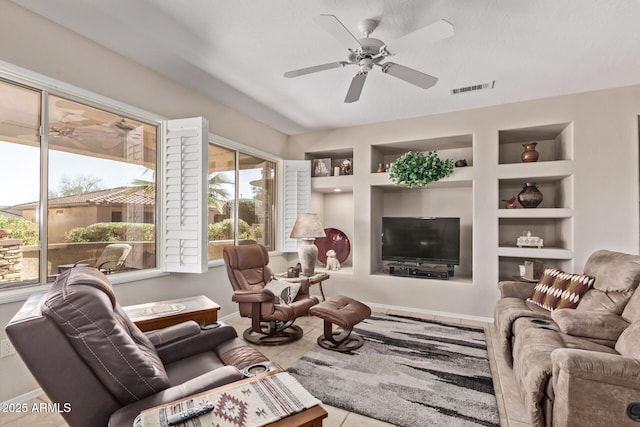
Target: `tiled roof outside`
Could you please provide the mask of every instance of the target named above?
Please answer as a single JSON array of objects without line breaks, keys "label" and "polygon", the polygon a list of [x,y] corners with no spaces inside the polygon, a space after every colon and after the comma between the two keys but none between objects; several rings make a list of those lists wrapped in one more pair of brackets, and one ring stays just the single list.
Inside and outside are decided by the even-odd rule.
[{"label": "tiled roof outside", "polygon": [[[137,186],[135,187],[121,187],[68,196],[49,199],[48,207],[74,206],[90,204],[99,205],[141,205],[152,206],[155,202],[154,192],[146,192],[144,186]],[[10,209],[20,210],[31,209],[38,207],[37,201],[13,206]]]}]

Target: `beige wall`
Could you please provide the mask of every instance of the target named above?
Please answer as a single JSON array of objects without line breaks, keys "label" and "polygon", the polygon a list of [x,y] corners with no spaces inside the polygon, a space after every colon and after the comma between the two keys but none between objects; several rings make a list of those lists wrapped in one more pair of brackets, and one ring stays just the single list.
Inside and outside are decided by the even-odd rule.
[{"label": "beige wall", "polygon": [[[365,301],[435,312],[453,313],[463,316],[490,317],[497,298],[498,256],[498,131],[559,123],[573,123],[573,156],[574,162],[573,197],[573,263],[567,264],[580,273],[587,258],[595,250],[603,248],[638,254],[639,241],[638,176],[638,116],[640,112],[640,86],[628,87],[402,120],[300,135],[290,137],[292,158],[304,158],[305,151],[330,151],[352,146],[354,162],[354,190],[351,202],[341,202],[329,195],[314,195],[315,206],[325,218],[324,227],[336,227],[335,218],[350,218],[354,222],[346,225],[344,231],[350,230],[354,272],[335,274],[325,286],[326,294],[345,293]],[[472,255],[473,279],[472,284],[401,278],[371,274],[371,219],[387,214],[402,215],[428,214],[450,215],[460,211],[463,220],[472,220],[472,241],[470,250],[461,250],[461,256]],[[446,188],[386,194],[369,186],[371,167],[371,145],[445,137],[454,135],[473,135],[473,186],[466,199],[456,201],[458,189],[452,189],[449,198]],[[424,199],[424,191],[431,192],[428,199]]]},{"label": "beige wall", "polygon": [[[8,0],[0,0],[0,60],[10,63],[132,106],[171,118],[202,116],[208,117],[211,132],[240,143],[283,156],[287,148],[287,136],[269,127],[135,63],[21,8]],[[213,267],[204,275],[171,275],[156,279],[118,285],[114,286],[120,302],[124,305],[192,295],[206,295],[221,305],[221,315],[225,316],[237,311],[236,305],[231,302],[231,288],[223,267]],[[35,389],[37,386],[18,357],[13,356],[0,359],[0,401],[10,399]],[[22,302],[0,304],[0,325],[5,325],[18,310]],[[280,259],[274,259],[274,268],[279,269],[285,268]],[[0,331],[0,339],[7,338],[2,327]]]}]

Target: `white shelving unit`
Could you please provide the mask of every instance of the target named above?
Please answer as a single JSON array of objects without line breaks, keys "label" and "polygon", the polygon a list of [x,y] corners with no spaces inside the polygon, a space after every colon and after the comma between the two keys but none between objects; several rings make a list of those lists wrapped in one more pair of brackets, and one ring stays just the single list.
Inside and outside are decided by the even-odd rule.
[{"label": "white shelving unit", "polygon": [[556,161],[543,161],[531,163],[511,164],[502,164],[498,166],[498,178],[503,180],[512,179],[520,180],[525,177],[532,180],[539,180],[549,181],[556,180],[568,177],[573,174],[573,161],[569,160],[558,160]]},{"label": "white shelving unit", "polygon": [[498,247],[498,255],[502,257],[529,258],[570,260],[573,256],[573,252],[567,249],[553,248],[539,248],[519,247],[513,246],[515,247]]},{"label": "white shelving unit", "polygon": [[[383,281],[385,264],[381,259],[380,244],[381,219],[385,216],[453,216],[461,218],[461,262],[452,281],[443,282],[473,285],[474,218],[479,215],[486,219],[487,199],[478,204],[474,203],[474,188],[486,174],[474,169],[474,135],[464,134],[415,140],[373,144],[361,150],[353,166],[353,175],[312,178],[312,205],[319,213],[326,227],[338,227],[355,241],[356,226],[355,222],[369,219],[368,232],[370,239],[366,252],[370,261],[368,273]],[[498,162],[495,173],[498,189],[498,198],[495,202],[498,237],[496,251],[499,279],[510,278],[518,272],[517,266],[530,259],[541,260],[546,265],[573,270],[573,180],[574,172],[573,149],[573,126],[569,122],[531,126],[498,131]],[[386,168],[406,151],[434,151],[443,159],[466,160],[468,166],[455,168],[451,176],[422,188],[410,188],[390,182],[389,172],[377,172],[381,162]],[[505,209],[502,201],[517,195],[526,182],[535,182],[543,195],[543,202],[536,208]],[[333,163],[342,158],[354,158],[354,148],[306,152],[305,159],[331,158]],[[544,240],[544,248],[516,247],[516,238],[529,231]],[[537,142],[536,150],[541,154],[537,162],[523,163],[520,156],[524,149],[523,143]],[[403,280],[438,283],[438,280],[393,277],[394,280]],[[354,192],[362,193],[367,187],[370,193],[367,198],[354,197]],[[370,207],[354,205],[356,199],[365,200]],[[352,275],[351,268],[340,274]]]},{"label": "white shelving unit", "polygon": [[[360,165],[353,161],[353,148],[349,147],[339,149],[305,152],[305,160],[324,159],[331,158],[331,173],[335,167],[340,165],[342,159],[352,159],[352,174],[311,178],[311,212],[317,213],[324,228],[336,228],[345,233],[349,239],[353,242],[354,230],[354,190],[355,174]],[[354,248],[352,243],[350,256],[342,263],[341,270],[329,272],[331,275],[343,277],[353,275],[352,261]],[[319,261],[316,267],[316,271],[326,271]]]},{"label": "white shelving unit", "polygon": [[[371,204],[370,218],[371,250],[370,272],[377,280],[418,285],[427,283],[432,286],[473,285],[473,222],[474,210],[472,189],[474,180],[473,153],[473,135],[465,134],[373,145],[370,148],[370,173],[367,178],[369,184]],[[447,280],[443,280],[390,276],[384,272],[386,265],[382,260],[379,248],[381,247],[381,223],[384,216],[438,216],[459,217],[461,222],[460,253],[460,265],[456,267],[454,276]],[[441,159],[466,160],[468,166],[456,168],[450,176],[421,188],[417,187],[410,188],[391,182],[388,172],[377,172],[380,162],[388,166],[407,151],[421,152],[436,151]]]},{"label": "white shelving unit", "polygon": [[[499,278],[504,279],[512,278],[518,271],[518,266],[525,260],[540,260],[546,265],[571,270],[573,266],[573,174],[574,174],[572,125],[568,123],[560,123],[499,131],[499,161],[497,173],[498,179],[499,199],[504,200],[517,195],[526,182],[535,182],[543,195],[543,202],[536,208],[527,208],[505,209],[502,201],[497,211],[499,242],[497,250],[499,265]],[[516,238],[528,231],[544,240],[544,248],[516,247]],[[520,156],[523,150],[523,143],[538,142],[536,149],[540,154],[538,162],[522,163]]]},{"label": "white shelving unit", "polygon": [[573,209],[567,208],[543,208],[529,209],[517,208],[515,209],[498,209],[498,218],[529,218],[533,219],[538,218],[573,218]]},{"label": "white shelving unit", "polygon": [[[436,182],[428,184],[427,188],[465,187],[471,187],[473,180],[473,166],[465,166],[467,167],[455,168],[450,176]],[[388,171],[383,173],[371,173],[370,182],[371,186],[388,188],[389,189],[396,189],[407,188],[406,186],[393,183],[390,179]]]},{"label": "white shelving unit", "polygon": [[344,176],[316,177],[312,178],[311,183],[311,190],[317,192],[325,193],[344,192],[353,192],[354,175],[346,175]]}]

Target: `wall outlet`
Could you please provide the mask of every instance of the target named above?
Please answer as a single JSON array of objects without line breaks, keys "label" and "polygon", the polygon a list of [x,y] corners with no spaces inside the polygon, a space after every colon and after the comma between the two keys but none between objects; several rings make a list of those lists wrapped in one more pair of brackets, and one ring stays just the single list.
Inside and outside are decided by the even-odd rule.
[{"label": "wall outlet", "polygon": [[16,351],[9,339],[4,339],[0,341],[0,358],[2,358],[10,356],[16,354]]}]

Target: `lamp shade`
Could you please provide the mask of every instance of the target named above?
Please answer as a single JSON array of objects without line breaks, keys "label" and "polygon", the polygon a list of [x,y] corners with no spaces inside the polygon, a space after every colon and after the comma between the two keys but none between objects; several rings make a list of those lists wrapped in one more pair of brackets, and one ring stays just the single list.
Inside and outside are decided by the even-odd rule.
[{"label": "lamp shade", "polygon": [[296,221],[289,237],[297,239],[314,239],[320,237],[326,237],[323,227],[316,213],[302,213],[297,216]]}]

